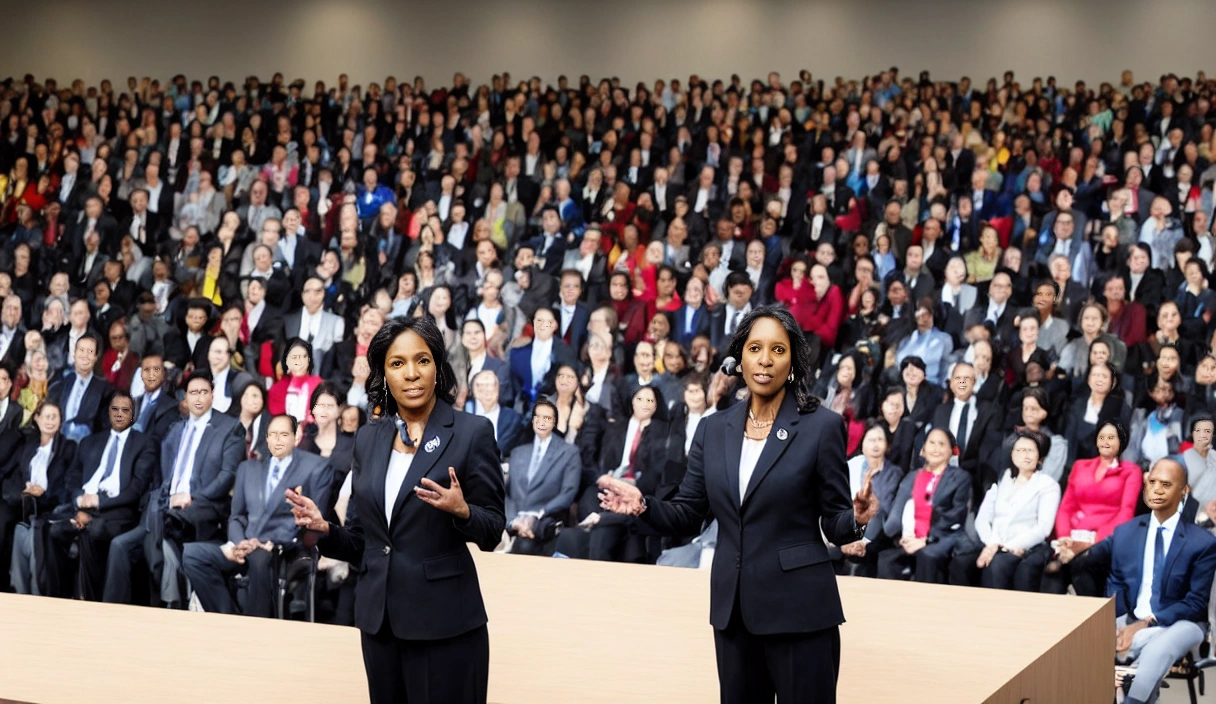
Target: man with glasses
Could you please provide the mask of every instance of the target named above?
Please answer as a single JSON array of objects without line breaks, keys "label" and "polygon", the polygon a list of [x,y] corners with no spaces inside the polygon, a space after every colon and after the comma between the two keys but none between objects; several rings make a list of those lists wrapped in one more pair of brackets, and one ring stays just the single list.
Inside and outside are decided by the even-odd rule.
[{"label": "man with glasses", "polygon": [[160,483],[151,492],[141,525],[115,539],[111,545],[103,600],[108,603],[131,603],[131,573],[138,562],[145,561],[159,588],[153,599],[172,607],[184,606],[178,576],[180,561],[180,545],[185,542],[210,540],[221,533],[221,520],[227,514],[237,466],[245,455],[245,433],[237,418],[212,411],[213,383],[207,372],[195,372],[186,383],[186,404],[189,416],[172,426],[161,446]]},{"label": "man with glasses", "polygon": [[335,345],[344,338],[345,324],[341,317],[325,310],[323,306],[325,298],[325,284],[319,277],[311,276],[304,280],[301,293],[302,307],[291,312],[284,319],[285,340],[290,340],[298,337],[313,345],[314,355],[319,359]]},{"label": "man with glasses", "polygon": [[557,415],[556,406],[546,398],[537,401],[532,413],[533,442],[516,448],[510,453],[506,503],[506,515],[511,518],[507,531],[516,538],[511,547],[512,554],[553,555],[553,534],[546,535],[545,526],[553,523],[552,518],[564,515],[576,498],[580,481],[581,463],[577,447],[553,436]]},{"label": "man with glasses", "polygon": [[296,534],[295,522],[284,494],[286,488],[302,487],[302,493],[327,507],[333,478],[328,462],[320,456],[295,449],[297,422],[293,416],[284,414],[273,416],[268,425],[266,439],[269,455],[261,459],[247,459],[238,467],[232,503],[232,512],[227,522],[227,543],[193,542],[184,545],[183,568],[205,611],[231,614],[237,613],[237,607],[226,581],[228,575],[240,571],[248,575],[249,583],[244,613],[251,616],[273,617],[276,579],[272,557],[275,545],[289,545]]}]

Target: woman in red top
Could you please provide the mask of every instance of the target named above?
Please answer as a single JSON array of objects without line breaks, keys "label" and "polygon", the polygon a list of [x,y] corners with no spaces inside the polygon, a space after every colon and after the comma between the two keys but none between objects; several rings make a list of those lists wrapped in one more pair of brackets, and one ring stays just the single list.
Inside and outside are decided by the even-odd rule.
[{"label": "woman in red top", "polygon": [[112,323],[109,328],[108,335],[109,346],[103,356],[101,368],[107,381],[114,387],[125,392],[129,390],[135,374],[140,370],[140,358],[129,350],[129,336],[126,321],[121,319]]},{"label": "woman in red top", "polygon": [[842,294],[839,288],[831,283],[826,267],[817,262],[810,269],[810,279],[815,295],[816,303],[814,315],[810,318],[808,331],[817,335],[822,342],[823,351],[834,349],[839,328],[842,321],[845,308]]},{"label": "woman in red top", "polygon": [[[1056,518],[1057,557],[1048,566],[1043,591],[1064,593],[1070,580],[1079,596],[1103,596],[1109,565],[1098,565],[1089,560],[1087,551],[1093,544],[1108,537],[1117,526],[1133,518],[1137,501],[1143,482],[1143,474],[1139,466],[1120,457],[1128,442],[1129,432],[1120,420],[1103,419],[1097,430],[1097,457],[1079,460],[1074,463]],[[1092,531],[1093,540],[1073,536],[1073,531]]]},{"label": "woman in red top", "polygon": [[626,345],[632,345],[641,340],[647,329],[646,307],[644,303],[632,299],[631,278],[629,274],[622,271],[617,271],[612,274],[610,281],[610,293],[611,303],[617,315],[620,333]]},{"label": "woman in red top", "polygon": [[282,360],[282,366],[287,372],[268,391],[267,405],[271,415],[290,414],[302,423],[313,423],[310,400],[313,390],[323,382],[321,378],[313,374],[313,352],[311,344],[299,338],[295,338],[288,342]]},{"label": "woman in red top", "polygon": [[804,332],[811,330],[812,323],[817,307],[817,300],[812,286],[807,277],[809,269],[806,257],[798,254],[793,260],[790,266],[790,277],[777,282],[775,289],[775,299],[789,310]]}]

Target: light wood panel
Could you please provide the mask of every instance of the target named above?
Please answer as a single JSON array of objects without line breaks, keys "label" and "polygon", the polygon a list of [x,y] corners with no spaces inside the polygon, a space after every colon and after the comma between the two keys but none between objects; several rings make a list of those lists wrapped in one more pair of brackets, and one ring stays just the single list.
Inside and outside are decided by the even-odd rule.
[{"label": "light wood panel", "polygon": [[[356,629],[0,594],[0,698],[51,704],[87,700],[98,703],[277,701],[362,704],[367,700]],[[477,553],[477,564],[490,616],[491,656],[490,701],[505,704],[532,702],[712,702],[717,700],[712,630],[708,623],[708,573],[704,571]],[[847,622],[843,627],[840,701],[873,703],[1030,704],[1106,704],[1111,698],[1114,607],[1112,601],[844,578],[840,580]]]}]

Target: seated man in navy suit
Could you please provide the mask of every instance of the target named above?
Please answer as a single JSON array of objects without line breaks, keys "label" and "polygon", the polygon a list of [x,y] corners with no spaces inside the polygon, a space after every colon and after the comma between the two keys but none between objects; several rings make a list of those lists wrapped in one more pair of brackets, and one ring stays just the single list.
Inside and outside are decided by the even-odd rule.
[{"label": "seated man in navy suit", "polygon": [[583,288],[582,274],[576,269],[562,270],[560,277],[560,299],[557,306],[559,314],[559,336],[577,354],[586,340],[588,323],[590,318],[590,308],[580,301]]},{"label": "seated man in navy suit", "polygon": [[515,538],[510,552],[520,554],[553,555],[552,540],[546,540],[540,524],[546,516],[562,517],[576,499],[581,475],[581,462],[577,446],[553,436],[557,415],[556,406],[548,400],[540,399],[533,409],[532,425],[535,435],[532,443],[516,447],[510,455],[510,468],[507,485],[506,514],[510,520],[508,530]]},{"label": "seated man in navy suit", "polygon": [[498,445],[500,457],[505,458],[510,456],[511,452],[518,443],[523,426],[523,421],[519,414],[511,408],[500,405],[500,383],[496,372],[488,369],[484,369],[473,377],[471,386],[474,399],[469,401],[465,411],[489,419],[494,427],[496,441]]},{"label": "seated man in navy suit", "polygon": [[1125,680],[1126,702],[1137,704],[1156,701],[1159,686],[1172,665],[1206,638],[1209,597],[1216,568],[1216,538],[1190,521],[1182,519],[1181,507],[1186,493],[1187,473],[1182,463],[1167,457],[1155,462],[1145,482],[1143,497],[1152,513],[1124,522],[1107,538],[1090,549],[1092,557],[1112,562],[1106,593],[1115,598],[1117,619],[1116,657],[1132,663],[1136,671],[1129,687]]},{"label": "seated man in navy suit", "polygon": [[62,434],[69,439],[78,442],[93,432],[102,430],[108,418],[108,411],[105,402],[113,388],[102,376],[95,374],[95,366],[100,356],[100,344],[98,338],[91,333],[85,333],[75,342],[72,371],[50,384],[48,396],[58,402],[63,411]]},{"label": "seated man in navy suit", "polygon": [[578,365],[575,354],[566,343],[556,336],[558,321],[553,310],[541,307],[533,315],[533,342],[525,346],[512,349],[509,354],[512,382],[518,391],[524,410],[528,410],[539,395],[553,389],[553,380],[561,364]]},{"label": "seated man in navy suit", "polygon": [[221,545],[213,542],[190,542],[184,546],[182,565],[205,611],[234,614],[237,608],[226,583],[226,576],[238,571],[245,571],[249,579],[245,615],[273,617],[276,580],[272,555],[275,545],[289,545],[296,534],[296,525],[284,493],[288,486],[327,503],[332,483],[332,472],[327,461],[318,455],[294,449],[298,421],[290,415],[283,414],[272,417],[267,429],[267,444],[270,454],[268,458],[244,460],[238,468],[232,503],[232,511],[227,524],[227,542]]}]

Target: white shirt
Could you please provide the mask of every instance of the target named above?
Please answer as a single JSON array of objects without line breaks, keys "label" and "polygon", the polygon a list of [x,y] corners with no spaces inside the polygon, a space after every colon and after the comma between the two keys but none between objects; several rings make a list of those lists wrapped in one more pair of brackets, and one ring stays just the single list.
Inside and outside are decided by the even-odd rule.
[{"label": "white shirt", "polygon": [[1134,301],[1136,291],[1144,275],[1143,273],[1139,274],[1133,272],[1129,274],[1130,282],[1130,288],[1126,301]]},{"label": "white shirt", "polygon": [[560,306],[560,327],[561,335],[564,337],[573,321],[574,314],[576,311],[576,305],[571,305],[567,306],[564,302]]},{"label": "white shirt", "polygon": [[812,241],[818,241],[823,226],[824,216],[821,214],[817,214],[812,217],[811,228],[811,233],[810,237]]},{"label": "white shirt", "polygon": [[1057,239],[1053,251],[1052,255],[1061,255],[1066,257],[1070,257],[1072,238],[1067,239]]},{"label": "white shirt", "polygon": [[1086,412],[1083,418],[1084,423],[1095,424],[1098,422],[1098,415],[1101,409],[1102,404],[1094,405],[1092,397],[1087,400],[1086,408]]},{"label": "white shirt", "polygon": [[248,312],[246,320],[248,329],[252,332],[256,327],[265,309],[265,301],[264,301],[258,303],[253,309]]},{"label": "white shirt", "polygon": [[532,346],[531,360],[532,380],[533,389],[539,387],[548,371],[552,363],[552,359],[553,337],[548,340],[542,341],[538,339],[534,339]]},{"label": "white shirt", "polygon": [[[267,472],[264,497],[268,498],[272,495],[285,476],[294,456],[290,454],[281,460],[271,456],[267,466]],[[274,468],[277,462],[278,468],[278,474],[277,479],[273,485],[270,480],[275,477],[275,473]]]},{"label": "white shirt", "polygon": [[643,431],[639,428],[639,422],[636,418],[630,417],[624,442],[621,460],[615,476],[619,477],[623,475],[629,467],[634,439],[636,434]]},{"label": "white shirt", "polygon": [[452,197],[450,194],[443,194],[441,197],[437,207],[438,213],[441,221],[447,220],[451,205]]},{"label": "white shirt", "polygon": [[744,436],[739,467],[739,495],[741,500],[745,495],[760,455],[764,448],[767,440],[754,440]]},{"label": "white shirt", "polygon": [[997,321],[1003,314],[1005,308],[1005,304],[998,304],[990,300],[987,311],[986,320]]},{"label": "white shirt", "polygon": [[759,268],[746,267],[746,272],[751,280],[753,287],[758,291],[760,286],[761,269]]},{"label": "white shirt", "polygon": [[475,357],[470,357],[470,361],[468,375],[468,380],[471,384],[473,378],[484,369],[484,366],[487,355],[483,352],[481,354]]},{"label": "white shirt", "polygon": [[970,444],[970,437],[971,433],[974,429],[974,425],[977,413],[973,397],[966,402],[964,402],[959,399],[954,399],[950,419],[950,430],[957,440],[961,423],[962,412],[965,407],[968,413],[967,420],[968,437],[964,439]]},{"label": "white shirt", "polygon": [[656,209],[660,212],[665,212],[667,208],[666,197],[667,184],[655,184],[654,188],[655,202]]},{"label": "white shirt", "polygon": [[463,249],[465,241],[469,228],[468,222],[452,223],[447,235],[446,242],[459,251]]},{"label": "white shirt", "polygon": [[686,437],[684,446],[685,456],[690,451],[691,445],[697,428],[701,420],[706,417],[713,414],[714,408],[711,406],[706,408],[703,413],[695,413],[690,411],[686,424]]},{"label": "white shirt", "polygon": [[494,332],[499,328],[499,317],[503,311],[502,307],[489,308],[483,303],[478,305],[476,313],[477,317],[482,323],[485,329],[487,339],[493,336]]},{"label": "white shirt", "polygon": [[693,211],[695,213],[701,213],[706,210],[709,196],[709,189],[699,188],[697,194]]},{"label": "white shirt", "polygon": [[585,397],[588,403],[599,403],[603,389],[603,385],[610,367],[606,366],[602,369],[593,373],[591,387],[585,392]]},{"label": "white shirt", "polygon": [[308,312],[307,308],[302,308],[301,313],[300,324],[298,334],[299,337],[307,340],[311,339],[315,346],[315,341],[319,335],[319,330],[322,314],[320,309],[315,315]]},{"label": "white shirt", "polygon": [[16,329],[10,329],[6,327],[2,327],[0,330],[0,357],[7,355],[8,350],[16,334]]},{"label": "white shirt", "polygon": [[996,544],[1010,550],[1030,548],[1045,541],[1054,528],[1054,522],[1061,496],[1059,482],[1046,474],[1037,471],[1027,482],[1020,483],[1003,471],[999,482],[988,490],[978,512],[975,524],[978,536],[985,545]]},{"label": "white shirt", "polygon": [[528,466],[525,470],[525,478],[530,485],[531,481],[534,477],[534,473],[539,472],[543,459],[552,440],[553,436],[551,434],[543,440],[539,438],[534,439],[533,448],[533,455],[535,458],[535,468],[531,463],[531,457]]},{"label": "white shirt", "polygon": [[65,173],[61,180],[60,201],[66,203],[71,192],[74,186],[77,174],[73,173]]},{"label": "white shirt", "polygon": [[146,189],[149,191],[148,206],[148,211],[154,213],[159,213],[159,197],[165,184],[162,178],[155,187],[145,184]]},{"label": "white shirt", "polygon": [[594,263],[594,252],[592,254],[578,259],[575,264],[575,268],[580,272],[585,283],[589,280],[590,272]]},{"label": "white shirt", "polygon": [[1144,550],[1143,564],[1140,588],[1135,605],[1134,615],[1139,618],[1145,618],[1153,614],[1151,605],[1154,570],[1154,548],[1157,531],[1160,526],[1165,529],[1163,533],[1164,553],[1168,557],[1172,538],[1178,526],[1181,510],[1160,524],[1154,514],[1150,514],[1148,530]]},{"label": "white shirt", "polygon": [[386,475],[385,482],[385,511],[386,519],[391,526],[393,510],[397,499],[403,487],[402,486],[414,458],[413,454],[393,450]]},{"label": "white shirt", "polygon": [[[173,484],[170,494],[189,493],[190,483],[195,462],[195,456],[205,430],[212,414],[210,409],[204,415],[197,418],[190,417],[180,436],[179,442],[184,442],[187,435],[192,435],[189,446],[179,446],[178,451],[185,452],[185,459],[181,474]],[[176,470],[176,461],[174,465]]]},{"label": "white shirt", "polygon": [[47,469],[53,448],[54,440],[44,445],[40,445],[30,462],[30,483],[36,484],[44,488],[48,488],[48,482]]},{"label": "white shirt", "polygon": [[494,431],[494,436],[496,441],[499,440],[498,429],[498,421],[499,421],[501,406],[495,405],[494,410],[486,411],[481,405],[479,401],[476,405],[478,406],[478,410],[477,414],[489,420],[492,424]]},{"label": "white shirt", "polygon": [[[82,486],[85,494],[104,494],[111,497],[115,496],[121,491],[120,476],[121,472],[119,468],[123,451],[130,432],[130,427],[120,433],[111,430],[109,439],[103,450],[100,464],[87,482]],[[102,482],[102,477],[106,468],[106,462],[112,447],[116,442],[115,463],[113,473]]]},{"label": "white shirt", "polygon": [[213,408],[222,412],[227,412],[232,402],[232,398],[228,395],[227,388],[228,377],[230,372],[230,367],[226,367],[217,374],[213,374]]}]

